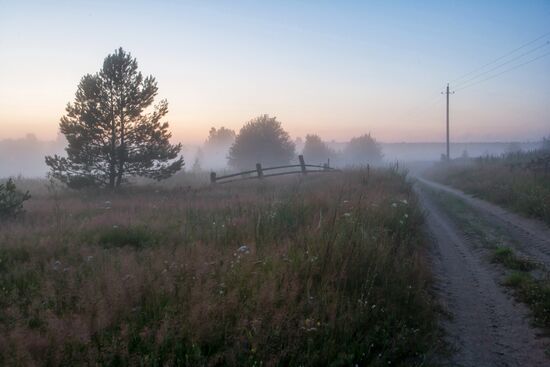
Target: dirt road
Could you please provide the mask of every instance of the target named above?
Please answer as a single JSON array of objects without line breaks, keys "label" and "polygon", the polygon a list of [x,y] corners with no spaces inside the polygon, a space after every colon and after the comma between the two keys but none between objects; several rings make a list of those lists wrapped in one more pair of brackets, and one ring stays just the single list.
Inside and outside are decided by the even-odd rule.
[{"label": "dirt road", "polygon": [[515,241],[515,249],[522,254],[544,264],[550,271],[550,228],[540,221],[523,217],[488,202],[479,199],[447,186],[420,178],[416,179],[424,185],[436,190],[440,190],[462,200],[469,205],[491,225],[498,228]]},{"label": "dirt road", "polygon": [[523,218],[515,221],[514,216],[500,209],[491,208],[492,205],[467,196],[449,188],[420,179],[415,187],[426,215],[427,230],[433,241],[432,261],[436,282],[436,291],[451,317],[444,324],[450,345],[456,350],[448,364],[454,366],[550,366],[550,360],[546,354],[547,340],[536,335],[541,332],[530,326],[528,308],[524,305],[516,302],[511,294],[500,283],[504,274],[488,260],[488,250],[482,246],[464,230],[463,223],[458,223],[443,205],[434,198],[434,190],[442,190],[467,202],[480,216],[487,217],[486,225],[499,227],[514,228],[512,232],[502,232],[504,236],[520,236],[538,244],[531,253],[548,256],[548,252],[543,245],[547,238],[541,237],[543,227],[524,226]]}]

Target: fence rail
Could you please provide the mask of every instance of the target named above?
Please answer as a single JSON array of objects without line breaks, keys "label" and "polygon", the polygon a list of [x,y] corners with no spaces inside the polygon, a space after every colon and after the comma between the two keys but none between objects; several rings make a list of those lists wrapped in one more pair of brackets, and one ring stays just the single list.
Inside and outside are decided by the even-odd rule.
[{"label": "fence rail", "polygon": [[[244,171],[232,174],[220,176],[216,176],[216,172],[211,172],[210,177],[211,184],[221,183],[219,184],[250,179],[261,179],[265,178],[293,174],[301,174],[305,175],[309,173],[317,173],[340,172],[340,170],[330,167],[328,163],[321,165],[306,164],[302,155],[298,156],[300,164],[276,166],[263,168],[260,163],[256,163],[256,169],[252,170]],[[265,174],[264,172],[269,171],[286,169],[290,169],[292,168],[300,168],[300,170],[296,170],[280,172]],[[312,168],[314,169],[307,169]]]}]

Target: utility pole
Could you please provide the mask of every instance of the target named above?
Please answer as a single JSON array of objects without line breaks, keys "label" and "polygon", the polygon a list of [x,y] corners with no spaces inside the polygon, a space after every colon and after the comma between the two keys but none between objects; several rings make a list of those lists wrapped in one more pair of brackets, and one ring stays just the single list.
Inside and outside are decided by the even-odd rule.
[{"label": "utility pole", "polygon": [[449,129],[449,96],[450,94],[454,94],[454,91],[450,93],[449,87],[449,83],[447,83],[446,90],[445,92],[442,92],[442,94],[446,94],[446,157],[447,161],[450,161],[450,148]]}]

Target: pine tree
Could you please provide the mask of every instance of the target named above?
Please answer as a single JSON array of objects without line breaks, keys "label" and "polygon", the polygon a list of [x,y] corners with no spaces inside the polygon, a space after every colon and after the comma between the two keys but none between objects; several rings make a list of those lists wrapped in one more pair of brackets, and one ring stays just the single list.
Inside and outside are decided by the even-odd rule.
[{"label": "pine tree", "polygon": [[105,58],[102,69],[98,73],[85,75],[81,80],[76,93],[74,103],[69,103],[66,108],[67,114],[61,118],[60,129],[69,143],[66,149],[67,157],[47,156],[46,163],[51,169],[51,175],[72,187],[95,186],[118,187],[131,176],[140,176],[160,180],[170,177],[184,166],[183,158],[178,156],[182,144],[171,145],[169,141],[171,137],[168,123],[161,120],[168,112],[168,104],[165,99],[150,109],[158,90],[156,81],[152,76],[144,77],[138,70],[137,60],[120,48]]}]

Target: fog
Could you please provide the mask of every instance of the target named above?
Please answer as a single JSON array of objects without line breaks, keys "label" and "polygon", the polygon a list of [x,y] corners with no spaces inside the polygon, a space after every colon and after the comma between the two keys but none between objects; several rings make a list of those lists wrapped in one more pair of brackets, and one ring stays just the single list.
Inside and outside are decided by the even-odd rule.
[{"label": "fog", "polygon": [[[53,141],[38,140],[34,134],[28,134],[20,139],[8,139],[0,140],[0,178],[19,176],[31,178],[45,178],[49,170],[44,161],[44,156],[56,154],[63,155],[66,143],[62,136]],[[232,139],[221,140],[218,144],[211,139],[200,145],[184,145],[181,153],[185,160],[185,171],[218,171],[229,170],[227,159]],[[434,162],[440,160],[445,151],[445,143],[432,142],[424,143],[385,143],[381,142],[383,157],[382,165],[397,161],[402,162]],[[472,158],[489,155],[497,155],[516,150],[528,151],[540,148],[542,142],[487,142],[465,143],[458,142],[450,144],[451,158],[466,156]],[[348,142],[339,142],[330,140],[325,143],[336,154],[331,160],[331,166],[345,166],[349,164],[341,155]],[[304,146],[304,140],[299,137],[294,139],[296,150],[296,158],[292,161],[297,161],[297,155],[302,153]],[[326,159],[310,159],[306,158],[307,163],[316,164],[325,163]]]}]

